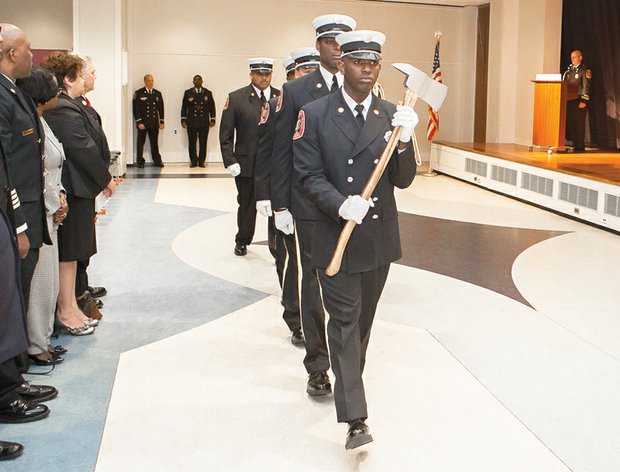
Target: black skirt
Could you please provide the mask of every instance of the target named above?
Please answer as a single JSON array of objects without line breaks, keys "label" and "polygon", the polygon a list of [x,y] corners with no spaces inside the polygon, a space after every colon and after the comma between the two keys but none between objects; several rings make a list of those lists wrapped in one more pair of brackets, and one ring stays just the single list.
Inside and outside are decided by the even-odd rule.
[{"label": "black skirt", "polygon": [[66,262],[82,260],[87,259],[97,253],[95,230],[95,200],[68,195],[67,200],[69,207],[69,211],[67,217],[58,230],[59,261]]}]

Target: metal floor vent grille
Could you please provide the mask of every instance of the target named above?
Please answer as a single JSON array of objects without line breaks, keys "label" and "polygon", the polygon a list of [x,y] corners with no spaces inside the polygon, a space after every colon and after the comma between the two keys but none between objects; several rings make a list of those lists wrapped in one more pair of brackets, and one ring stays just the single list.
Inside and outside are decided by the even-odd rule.
[{"label": "metal floor vent grille", "polygon": [[605,194],[605,213],[613,216],[620,217],[620,197],[613,195],[609,194]]},{"label": "metal floor vent grille", "polygon": [[472,173],[483,177],[487,177],[487,167],[488,167],[487,163],[469,158],[466,158],[465,167],[466,172]]},{"label": "metal floor vent grille", "polygon": [[560,182],[560,191],[559,198],[560,200],[574,204],[594,210],[598,210],[598,191],[593,190],[588,188],[562,182]]},{"label": "metal floor vent grille", "polygon": [[505,183],[516,187],[517,181],[517,171],[515,170],[500,166],[492,165],[491,179],[497,181]]},{"label": "metal floor vent grille", "polygon": [[541,194],[552,197],[553,193],[553,180],[548,178],[541,177],[533,174],[522,172],[522,177],[521,188],[525,189]]}]

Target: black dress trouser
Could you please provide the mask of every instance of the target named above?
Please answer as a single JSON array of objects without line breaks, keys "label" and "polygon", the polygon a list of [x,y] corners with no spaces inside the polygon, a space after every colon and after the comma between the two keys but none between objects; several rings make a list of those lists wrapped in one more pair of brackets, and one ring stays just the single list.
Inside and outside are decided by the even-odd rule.
[{"label": "black dress trouser", "polygon": [[[187,128],[188,140],[188,149],[190,161],[193,165],[200,164],[204,164],[206,159],[206,148],[209,130],[209,126],[203,127],[189,127]],[[196,149],[198,140],[198,155]]]},{"label": "black dress trouser", "polygon": [[147,134],[148,134],[151,150],[152,159],[155,164],[161,164],[162,162],[161,156],[159,152],[158,141],[159,127],[151,127],[153,128],[138,129],[137,138],[137,155],[136,160],[137,164],[144,164],[143,152]]},{"label": "black dress trouser", "polygon": [[581,100],[577,99],[575,100],[571,100],[567,102],[567,138],[573,142],[574,149],[578,151],[583,151],[585,148],[585,126],[587,107],[579,108]]},{"label": "black dress trouser", "polygon": [[254,197],[254,177],[248,177],[236,176],[235,181],[237,189],[237,201],[238,205],[237,218],[238,231],[235,238],[235,243],[241,245],[250,245],[253,239],[255,230],[256,214],[256,201]]}]

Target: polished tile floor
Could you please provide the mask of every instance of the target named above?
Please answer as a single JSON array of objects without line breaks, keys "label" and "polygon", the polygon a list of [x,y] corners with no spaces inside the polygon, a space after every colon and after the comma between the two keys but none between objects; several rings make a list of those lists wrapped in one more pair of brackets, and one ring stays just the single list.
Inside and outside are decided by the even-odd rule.
[{"label": "polished tile floor", "polygon": [[98,225],[99,253],[92,261],[91,282],[108,287],[103,323],[94,336],[60,340],[71,349],[66,362],[36,382],[57,384],[62,394],[50,404],[52,415],[40,423],[2,427],[1,438],[23,441],[27,449],[23,458],[3,465],[3,470],[114,471],[308,471],[539,472],[568,471],[617,472],[620,468],[620,240],[618,236],[445,177],[417,177],[411,189],[398,192],[404,258],[392,267],[373,330],[365,376],[374,443],[353,451],[344,451],[345,426],[336,424],[332,398],[310,399],[304,392],[303,350],[290,345],[281,313],[274,265],[265,243],[267,222],[259,216],[256,241],[244,259],[233,255],[235,196],[234,182],[217,166],[197,170],[168,165],[163,170],[131,169]]}]

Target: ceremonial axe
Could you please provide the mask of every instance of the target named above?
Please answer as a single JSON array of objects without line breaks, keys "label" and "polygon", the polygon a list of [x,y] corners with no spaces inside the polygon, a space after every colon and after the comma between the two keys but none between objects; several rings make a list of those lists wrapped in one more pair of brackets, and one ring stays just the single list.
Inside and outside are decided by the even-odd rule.
[{"label": "ceremonial axe", "polygon": [[[413,107],[419,97],[437,111],[442,106],[448,90],[446,86],[432,79],[420,70],[409,64],[403,63],[394,63],[394,67],[405,75],[404,85],[406,90],[403,100],[403,105]],[[393,130],[386,147],[381,156],[360,196],[366,201],[370,198],[385,170],[401,136],[402,127],[398,126]],[[355,221],[348,220],[342,231],[332,258],[325,272],[329,277],[338,273],[348,241],[356,225]]]}]

